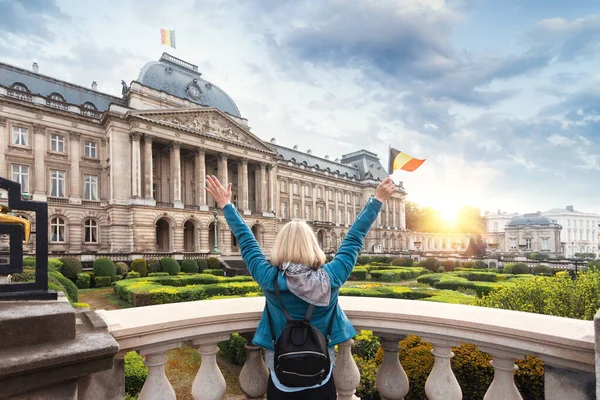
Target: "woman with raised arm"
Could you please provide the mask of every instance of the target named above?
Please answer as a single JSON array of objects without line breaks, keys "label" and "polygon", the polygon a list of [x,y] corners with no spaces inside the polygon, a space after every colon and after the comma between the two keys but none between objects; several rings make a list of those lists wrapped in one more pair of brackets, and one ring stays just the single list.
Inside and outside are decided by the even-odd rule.
[{"label": "woman with raised arm", "polygon": [[[225,188],[215,176],[207,176],[207,192],[211,194],[223,212],[228,224],[237,240],[243,259],[252,277],[260,286],[266,298],[265,308],[253,339],[254,344],[265,349],[266,363],[270,373],[267,395],[267,400],[284,399],[336,399],[336,389],[332,375],[335,356],[334,346],[355,337],[356,332],[344,312],[337,304],[339,290],[351,274],[365,237],[379,213],[382,206],[396,191],[396,187],[389,176],[379,184],[374,197],[370,198],[346,235],[332,261],[327,264],[325,255],[319,246],[314,232],[303,220],[293,220],[284,225],[276,236],[270,263],[266,258],[249,227],[231,203],[231,183]],[[307,320],[327,339],[328,367],[315,383],[314,377],[292,372],[289,379],[281,369],[282,358],[290,354],[279,355],[275,361],[275,345],[280,345],[290,320],[298,321]],[[287,386],[280,381],[301,382],[303,378],[315,384],[304,386],[297,385]],[[297,341],[292,332],[292,342]]]}]

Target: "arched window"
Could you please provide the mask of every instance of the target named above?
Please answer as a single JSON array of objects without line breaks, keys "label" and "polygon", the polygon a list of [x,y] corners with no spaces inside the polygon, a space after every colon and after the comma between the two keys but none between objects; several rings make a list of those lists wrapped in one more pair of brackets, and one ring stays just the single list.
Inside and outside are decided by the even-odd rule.
[{"label": "arched window", "polygon": [[12,85],[11,84],[11,88],[15,90],[25,92],[29,92],[29,90],[26,85],[25,85],[21,83],[17,82]]},{"label": "arched window", "polygon": [[98,243],[99,241],[98,228],[98,222],[92,219],[86,219],[84,222],[84,239],[85,243]]},{"label": "arched window", "polygon": [[66,242],[66,223],[64,219],[60,217],[55,217],[51,219],[50,226],[51,231],[50,232],[50,242]]},{"label": "arched window", "polygon": [[89,102],[85,102],[82,106],[83,106],[83,108],[91,110],[97,110],[97,108],[93,103]]},{"label": "arched window", "polygon": [[50,94],[49,98],[53,100],[62,102],[66,102],[63,96],[58,93],[54,93]]}]

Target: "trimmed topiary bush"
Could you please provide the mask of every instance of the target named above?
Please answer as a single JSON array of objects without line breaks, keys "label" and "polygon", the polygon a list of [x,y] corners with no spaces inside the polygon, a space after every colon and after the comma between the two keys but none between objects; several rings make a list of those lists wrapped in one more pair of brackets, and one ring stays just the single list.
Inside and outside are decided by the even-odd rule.
[{"label": "trimmed topiary bush", "polygon": [[549,266],[541,264],[542,265],[536,265],[533,269],[533,274],[536,275],[551,276],[553,275],[552,270]]},{"label": "trimmed topiary bush", "polygon": [[25,270],[21,273],[17,273],[11,274],[11,282],[31,282],[35,281],[35,270]]},{"label": "trimmed topiary bush", "polygon": [[199,267],[199,272],[202,272],[208,268],[208,264],[206,259],[198,259],[196,261]]},{"label": "trimmed topiary bush", "polygon": [[450,260],[445,260],[440,263],[441,265],[444,269],[444,271],[453,271],[456,265],[456,264],[454,261]]},{"label": "trimmed topiary bush", "polygon": [[77,278],[77,274],[82,272],[83,268],[81,261],[79,259],[72,257],[64,257],[59,260],[62,264],[59,270],[61,274],[74,282]]},{"label": "trimmed topiary bush", "polygon": [[436,273],[439,265],[439,261],[435,258],[426,258],[428,259],[420,261],[420,266],[429,270]]},{"label": "trimmed topiary bush", "polygon": [[125,383],[125,391],[128,396],[136,396],[140,393],[148,375],[148,369],[144,363],[143,358],[135,352],[130,352],[125,354],[124,361]]},{"label": "trimmed topiary bush", "polygon": [[169,273],[167,272],[153,272],[148,274],[148,277],[163,276],[169,276]]},{"label": "trimmed topiary bush", "polygon": [[484,261],[479,260],[477,261],[475,261],[473,265],[473,268],[478,269],[483,269],[487,268],[487,266]]},{"label": "trimmed topiary bush", "polygon": [[504,265],[503,270],[502,272],[505,274],[512,274],[513,272],[514,266],[517,264],[513,263],[508,263]]},{"label": "trimmed topiary bush", "polygon": [[126,275],[129,270],[129,268],[127,264],[123,262],[117,262],[116,264],[115,262],[116,271],[117,275],[124,276]]},{"label": "trimmed topiary bush", "polygon": [[526,274],[530,271],[529,270],[528,266],[524,263],[516,263],[514,267],[513,268],[512,273],[516,275],[519,274]]},{"label": "trimmed topiary bush", "polygon": [[95,277],[96,287],[107,287],[111,285],[111,277],[109,276],[97,276]]},{"label": "trimmed topiary bush", "polygon": [[139,273],[141,277],[146,277],[148,274],[148,270],[149,272],[148,266],[145,260],[143,259],[136,259],[132,261],[131,266],[131,270],[136,272]]},{"label": "trimmed topiary bush", "polygon": [[83,273],[81,273],[77,275],[76,285],[78,289],[86,289],[90,288],[91,279],[89,274]]},{"label": "trimmed topiary bush", "polygon": [[172,258],[168,257],[165,257],[160,260],[162,271],[167,272],[171,275],[177,275],[180,271],[180,266],[178,262]]},{"label": "trimmed topiary bush", "polygon": [[147,273],[151,273],[162,272],[160,262],[159,260],[149,260],[147,264]]},{"label": "trimmed topiary bush", "polygon": [[404,257],[400,257],[402,258],[396,258],[391,261],[391,265],[394,266],[402,266],[411,267],[413,264],[413,260],[410,258]]},{"label": "trimmed topiary bush", "polygon": [[98,287],[98,279],[101,277],[110,277],[110,281],[109,283],[114,281],[116,276],[116,267],[114,263],[110,259],[106,258],[99,258],[93,262],[93,267],[96,278],[97,285]]},{"label": "trimmed topiary bush", "polygon": [[185,259],[182,261],[181,268],[181,272],[188,273],[198,273],[199,269],[199,267],[196,261],[191,259]]},{"label": "trimmed topiary bush", "polygon": [[140,277],[140,275],[139,273],[134,271],[127,272],[126,279],[135,279]]}]

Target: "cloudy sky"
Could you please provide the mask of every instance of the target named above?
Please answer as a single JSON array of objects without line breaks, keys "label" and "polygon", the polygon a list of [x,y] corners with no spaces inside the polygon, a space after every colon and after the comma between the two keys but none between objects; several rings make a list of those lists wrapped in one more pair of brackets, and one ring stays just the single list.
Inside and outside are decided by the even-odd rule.
[{"label": "cloudy sky", "polygon": [[[600,69],[600,3],[584,0],[445,0],[181,0],[168,2],[155,0],[106,0],[95,2],[69,0],[0,0],[0,61],[28,68],[37,60],[42,73],[86,86],[97,80],[100,90],[120,96],[120,80],[135,81],[143,64],[156,59],[165,51],[198,65],[203,76],[228,92],[259,137],[290,147],[298,143],[301,150],[312,149],[313,154],[335,158],[363,147],[376,153],[386,165],[388,145],[428,161],[417,171],[400,175],[412,201],[449,211],[461,205],[474,205],[486,210],[534,212],[573,204],[579,210],[600,213]],[[177,29],[177,50],[160,46],[160,28]]]}]

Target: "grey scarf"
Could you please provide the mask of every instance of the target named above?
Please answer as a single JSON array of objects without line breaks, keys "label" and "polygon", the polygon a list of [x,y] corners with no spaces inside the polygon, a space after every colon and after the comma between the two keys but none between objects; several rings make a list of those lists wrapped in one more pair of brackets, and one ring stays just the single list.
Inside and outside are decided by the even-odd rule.
[{"label": "grey scarf", "polygon": [[329,305],[331,293],[331,289],[330,278],[326,271],[322,268],[315,270],[304,265],[288,262],[283,264],[281,268],[283,273],[286,277],[289,290],[296,296],[305,301],[316,306],[325,306]]}]

